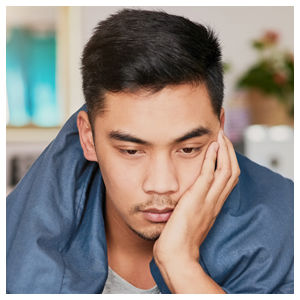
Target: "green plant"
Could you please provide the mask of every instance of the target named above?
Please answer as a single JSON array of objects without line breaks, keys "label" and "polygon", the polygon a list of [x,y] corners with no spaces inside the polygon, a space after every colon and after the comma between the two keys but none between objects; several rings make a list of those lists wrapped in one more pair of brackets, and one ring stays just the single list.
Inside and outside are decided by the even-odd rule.
[{"label": "green plant", "polygon": [[252,46],[258,52],[258,61],[245,72],[237,82],[237,88],[257,89],[266,94],[275,96],[279,101],[285,105],[289,113],[293,116],[294,110],[294,58],[293,53],[279,49],[278,47],[279,35],[275,32],[267,30],[261,38],[252,42]]}]

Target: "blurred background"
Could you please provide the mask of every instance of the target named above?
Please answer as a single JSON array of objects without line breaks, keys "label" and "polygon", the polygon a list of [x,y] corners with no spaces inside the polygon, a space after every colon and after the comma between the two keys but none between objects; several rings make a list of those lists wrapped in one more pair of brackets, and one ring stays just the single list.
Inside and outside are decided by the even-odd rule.
[{"label": "blurred background", "polygon": [[[258,163],[270,168],[288,178],[294,180],[294,6],[238,6],[206,6],[190,7],[176,6],[144,7],[136,7],[151,10],[163,10],[173,14],[184,16],[191,20],[209,25],[218,33],[223,49],[223,56],[226,86],[224,104],[226,118],[225,125],[225,132],[234,144],[236,150]],[[6,6],[6,13],[6,194],[10,192],[45,148],[55,137],[65,122],[84,102],[83,94],[81,90],[80,61],[81,52],[97,23],[123,7],[113,6],[62,7]]]}]

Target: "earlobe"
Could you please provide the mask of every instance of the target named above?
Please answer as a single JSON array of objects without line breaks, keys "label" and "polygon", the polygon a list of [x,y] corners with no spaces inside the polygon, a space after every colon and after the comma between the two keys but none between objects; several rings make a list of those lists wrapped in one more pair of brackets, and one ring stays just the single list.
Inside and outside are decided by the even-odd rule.
[{"label": "earlobe", "polygon": [[85,158],[90,161],[97,161],[97,158],[94,144],[91,126],[88,117],[87,113],[85,111],[81,111],[78,113],[77,120],[77,124],[81,146],[82,147]]}]

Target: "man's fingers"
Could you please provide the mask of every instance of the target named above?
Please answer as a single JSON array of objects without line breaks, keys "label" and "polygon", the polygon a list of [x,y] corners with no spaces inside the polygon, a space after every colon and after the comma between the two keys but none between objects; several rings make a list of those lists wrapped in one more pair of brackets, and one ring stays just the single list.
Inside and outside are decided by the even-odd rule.
[{"label": "man's fingers", "polygon": [[[206,202],[206,209],[211,211],[212,215],[216,217],[221,209],[228,196],[237,183],[239,174],[239,168],[234,149],[231,143],[222,131],[220,131],[218,137],[218,141],[210,144],[206,152],[201,171],[199,176],[194,184],[187,192],[185,196],[189,198],[189,204],[195,203],[195,207],[203,208]],[[216,161],[217,163],[217,167],[215,171]],[[202,202],[198,200],[202,198]]]},{"label": "man's fingers", "polygon": [[219,200],[221,194],[226,188],[226,186],[231,177],[231,164],[230,157],[229,157],[227,144],[224,138],[224,135],[222,130],[220,130],[218,137],[218,142],[220,146],[218,151],[217,160],[217,168],[215,172],[214,173],[214,179],[212,187],[209,191],[207,197],[207,202],[211,202],[212,205],[215,205]]},{"label": "man's fingers", "polygon": [[226,135],[224,135],[224,139],[227,145],[229,157],[230,157],[231,164],[232,178],[233,178],[237,179],[240,174],[240,170],[237,159],[234,148],[232,144]]},{"label": "man's fingers", "polygon": [[231,176],[231,163],[230,158],[228,152],[228,148],[227,144],[225,140],[225,135],[223,131],[224,130],[220,130],[218,136],[218,142],[220,146],[220,148],[218,152],[217,171],[218,172],[222,171],[223,176],[224,174],[225,179],[227,178],[228,180]]},{"label": "man's fingers", "polygon": [[228,138],[224,135],[224,139],[227,145],[228,153],[230,159],[231,169],[231,176],[228,181],[226,185],[219,198],[222,203],[219,205],[223,205],[223,204],[232,190],[236,185],[238,183],[238,179],[240,174],[240,170],[235,152],[234,148],[232,144]]},{"label": "man's fingers", "polygon": [[214,175],[214,181],[211,188],[208,192],[206,201],[215,207],[213,215],[217,216],[229,194],[237,183],[236,179],[238,178],[239,173],[239,169],[238,164],[233,146],[229,140],[222,131],[219,132],[218,141],[220,148],[218,151],[217,162],[217,167],[216,171]]},{"label": "man's fingers", "polygon": [[205,155],[204,161],[202,167],[200,175],[211,174],[213,175],[215,170],[215,166],[217,157],[217,153],[219,149],[219,144],[218,142],[214,142],[210,144]]},{"label": "man's fingers", "polygon": [[216,164],[217,154],[219,148],[219,144],[216,142],[212,142],[209,146],[206,152],[202,167],[201,172],[199,176],[196,181],[190,189],[190,192],[195,193],[195,195],[201,195],[205,196],[210,188],[214,180],[215,164]]},{"label": "man's fingers", "polygon": [[217,169],[215,173],[215,179],[211,189],[208,193],[207,197],[208,201],[214,201],[208,199],[215,199],[215,213],[218,214],[222,207],[225,201],[237,183],[240,172],[239,166],[236,157],[234,148],[232,144],[225,134],[220,134],[218,140],[220,147],[218,154],[218,164]]}]

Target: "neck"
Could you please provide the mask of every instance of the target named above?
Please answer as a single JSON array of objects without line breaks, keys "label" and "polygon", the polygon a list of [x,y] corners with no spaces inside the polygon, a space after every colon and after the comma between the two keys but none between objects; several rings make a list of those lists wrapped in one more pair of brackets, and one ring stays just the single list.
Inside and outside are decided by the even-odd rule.
[{"label": "neck", "polygon": [[142,257],[149,256],[152,260],[153,254],[153,246],[156,241],[149,241],[142,238],[132,231],[126,223],[117,216],[115,211],[111,208],[108,202],[105,209],[105,226],[107,245],[110,250],[114,252],[116,251],[120,251],[124,254],[135,256],[136,258],[141,256]]},{"label": "neck", "polygon": [[110,207],[110,203],[106,201],[105,216],[105,228],[107,245],[108,261],[109,266],[120,276],[130,283],[139,288],[148,289],[156,285],[155,284],[150,271],[149,264],[153,257],[153,249],[154,241],[148,241],[140,237],[130,229],[124,221],[120,218],[112,207]]}]

